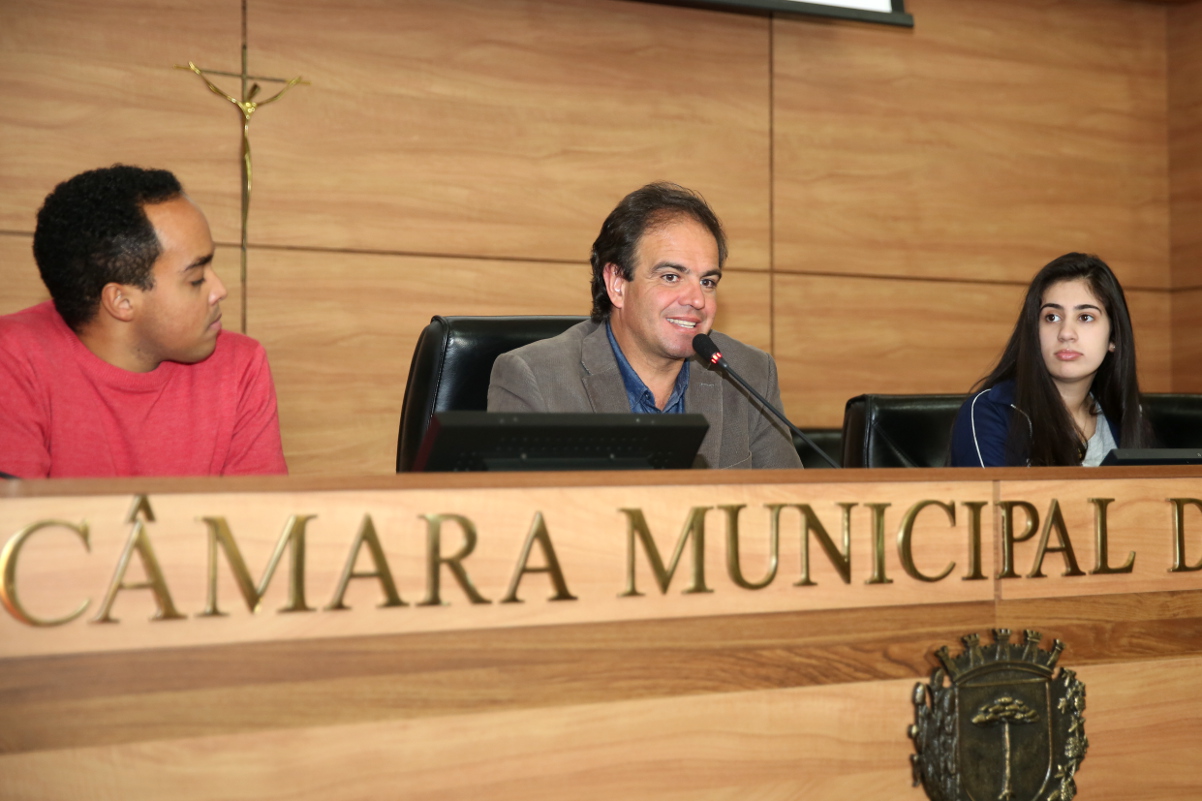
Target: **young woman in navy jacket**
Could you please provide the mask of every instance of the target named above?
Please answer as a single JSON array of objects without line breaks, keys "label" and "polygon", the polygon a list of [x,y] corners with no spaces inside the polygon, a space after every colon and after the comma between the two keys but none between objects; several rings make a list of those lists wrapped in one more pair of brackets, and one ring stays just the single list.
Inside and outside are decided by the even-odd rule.
[{"label": "young woman in navy jacket", "polygon": [[977,385],[958,413],[953,430],[950,462],[951,466],[1097,465],[1113,447],[1148,447],[1150,436],[1140,403],[1133,332],[1123,290],[1109,267],[1095,256],[1071,252],[1049,263],[1036,275],[1028,289],[1018,321],[996,368]]}]

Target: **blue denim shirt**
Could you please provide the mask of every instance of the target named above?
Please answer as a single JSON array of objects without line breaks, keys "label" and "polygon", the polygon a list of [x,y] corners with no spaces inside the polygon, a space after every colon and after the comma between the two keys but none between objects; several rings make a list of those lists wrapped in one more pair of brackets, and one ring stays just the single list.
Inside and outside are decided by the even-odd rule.
[{"label": "blue denim shirt", "polygon": [[[638,414],[661,413],[656,405],[654,396],[626,359],[607,320],[606,325],[607,335],[618,365],[626,391],[631,411]],[[678,375],[671,395],[668,400],[662,413],[684,413],[684,400],[689,381],[689,361],[685,360]]]}]

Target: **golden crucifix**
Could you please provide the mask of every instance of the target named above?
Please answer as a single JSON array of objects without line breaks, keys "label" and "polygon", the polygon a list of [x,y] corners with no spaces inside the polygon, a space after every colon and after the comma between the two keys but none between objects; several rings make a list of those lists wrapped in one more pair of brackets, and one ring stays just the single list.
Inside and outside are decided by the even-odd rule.
[{"label": "golden crucifix", "polygon": [[[245,0],[242,2],[242,69],[240,73],[234,73],[203,69],[190,61],[185,65],[174,65],[178,69],[191,70],[203,80],[211,92],[228,101],[239,109],[243,119],[242,138],[241,247],[240,280],[242,288],[241,297],[241,331],[246,334],[247,306],[247,262],[248,216],[252,187],[252,166],[249,130],[251,118],[257,109],[275,101],[295,85],[308,83],[299,76],[289,79],[254,76],[248,74],[247,33],[247,12]],[[208,78],[209,74],[241,78],[241,98],[236,98],[223,91]],[[264,100],[255,100],[261,90],[259,81],[285,84],[281,90]]]}]

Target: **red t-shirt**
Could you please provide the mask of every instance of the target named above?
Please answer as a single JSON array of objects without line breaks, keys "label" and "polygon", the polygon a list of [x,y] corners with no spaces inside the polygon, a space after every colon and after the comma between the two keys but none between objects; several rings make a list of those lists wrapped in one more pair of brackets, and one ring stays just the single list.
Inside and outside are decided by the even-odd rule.
[{"label": "red t-shirt", "polygon": [[109,364],[90,352],[57,313],[51,300],[0,319],[0,470],[20,478],[59,477],[179,476],[287,473],[280,438],[275,391],[265,352],[258,342],[240,334],[221,331],[213,355],[198,364],[164,362],[149,373],[132,373]]}]

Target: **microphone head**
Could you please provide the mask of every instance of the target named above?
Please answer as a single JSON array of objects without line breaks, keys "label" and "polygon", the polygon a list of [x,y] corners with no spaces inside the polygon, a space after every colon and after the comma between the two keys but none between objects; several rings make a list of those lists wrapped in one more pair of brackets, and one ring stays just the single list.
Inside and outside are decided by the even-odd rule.
[{"label": "microphone head", "polygon": [[712,364],[720,364],[723,360],[722,355],[716,344],[708,334],[700,333],[693,338],[692,343],[695,352]]}]

